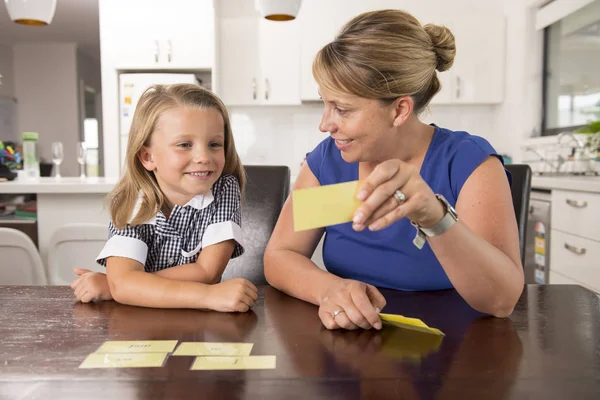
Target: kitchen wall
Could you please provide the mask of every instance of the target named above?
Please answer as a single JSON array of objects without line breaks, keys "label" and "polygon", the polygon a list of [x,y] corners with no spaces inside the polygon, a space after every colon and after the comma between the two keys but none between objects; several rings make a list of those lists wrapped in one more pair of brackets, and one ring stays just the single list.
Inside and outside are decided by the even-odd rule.
[{"label": "kitchen wall", "polygon": [[64,148],[64,160],[61,166],[61,173],[66,176],[78,176],[78,165],[76,159],[76,144],[78,140],[79,124],[79,115],[77,67],[77,48],[74,42],[73,43],[19,44],[13,47],[15,78],[14,82],[15,96],[18,100],[17,117],[18,132],[29,131],[39,132],[40,138],[38,149],[39,156],[51,163],[51,143],[55,141],[62,141]]},{"label": "kitchen wall", "polygon": [[3,75],[0,79],[0,141],[13,141],[17,140],[16,120],[16,105],[12,99],[14,98],[14,83],[13,52],[11,47],[0,44],[0,75]]},{"label": "kitchen wall", "polygon": [[[462,106],[431,106],[422,116],[423,121],[456,130],[463,130],[487,138],[499,152],[511,155],[516,162],[522,159],[520,148],[523,140],[539,133],[541,124],[542,56],[543,34],[535,30],[534,17],[536,8],[534,0],[503,0],[507,23],[506,56],[506,85],[503,103],[498,105]],[[230,107],[233,128],[238,150],[244,163],[255,164],[284,164],[291,168],[293,176],[297,174],[305,153],[309,151],[326,136],[318,130],[322,108],[322,104],[305,104],[291,107],[276,106],[244,107]]]},{"label": "kitchen wall", "polygon": [[12,47],[0,44],[0,75],[2,75],[2,82],[0,85],[0,96],[9,97],[14,97],[14,87],[13,83],[14,79],[13,56],[13,52]]}]

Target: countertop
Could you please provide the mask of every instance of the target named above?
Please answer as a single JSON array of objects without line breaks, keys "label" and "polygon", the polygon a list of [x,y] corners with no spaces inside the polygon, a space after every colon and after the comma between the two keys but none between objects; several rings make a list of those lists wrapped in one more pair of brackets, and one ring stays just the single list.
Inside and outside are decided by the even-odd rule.
[{"label": "countertop", "polygon": [[540,189],[551,190],[555,189],[579,191],[583,192],[600,193],[600,176],[555,176],[551,177],[537,176],[532,176],[532,189]]},{"label": "countertop", "polygon": [[48,194],[57,193],[69,193],[73,194],[82,193],[101,193],[109,193],[113,188],[117,182],[118,178],[105,178],[91,177],[83,179],[76,177],[63,177],[59,179],[52,177],[44,177],[36,179],[16,179],[12,181],[0,182],[0,194],[19,194],[42,193]]}]

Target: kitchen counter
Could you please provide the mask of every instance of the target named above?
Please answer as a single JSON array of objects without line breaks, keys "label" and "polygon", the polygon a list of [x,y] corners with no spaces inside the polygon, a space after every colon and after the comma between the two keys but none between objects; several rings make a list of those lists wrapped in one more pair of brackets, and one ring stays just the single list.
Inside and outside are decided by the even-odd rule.
[{"label": "kitchen counter", "polygon": [[551,190],[556,189],[578,191],[596,193],[600,193],[600,177],[596,176],[551,176],[553,177],[537,176],[532,176],[532,189],[536,189]]},{"label": "kitchen counter", "polygon": [[38,194],[42,193],[51,194],[57,193],[66,194],[86,193],[91,194],[106,194],[111,191],[117,182],[118,178],[106,178],[90,177],[83,179],[76,177],[63,177],[59,179],[52,177],[43,177],[36,179],[18,179],[6,182],[0,182],[0,194]]}]

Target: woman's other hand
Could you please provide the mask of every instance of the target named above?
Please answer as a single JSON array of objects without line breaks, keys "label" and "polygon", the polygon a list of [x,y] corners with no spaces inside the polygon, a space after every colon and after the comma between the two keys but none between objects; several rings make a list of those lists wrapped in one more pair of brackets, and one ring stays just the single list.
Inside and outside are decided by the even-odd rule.
[{"label": "woman's other hand", "polygon": [[417,168],[400,160],[395,159],[386,161],[378,165],[361,184],[356,197],[364,203],[356,210],[353,220],[353,227],[356,231],[360,231],[367,227],[373,231],[380,230],[405,217],[425,228],[433,226],[443,218],[445,210],[443,205],[436,197],[429,185],[422,179]]}]

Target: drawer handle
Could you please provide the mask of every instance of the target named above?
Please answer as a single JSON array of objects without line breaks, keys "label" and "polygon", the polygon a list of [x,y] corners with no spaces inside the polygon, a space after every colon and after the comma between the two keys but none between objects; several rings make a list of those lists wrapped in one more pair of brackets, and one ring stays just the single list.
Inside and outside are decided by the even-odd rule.
[{"label": "drawer handle", "polygon": [[587,207],[588,204],[587,201],[579,201],[568,199],[566,199],[566,203],[571,206],[574,207],[579,208],[583,208]]},{"label": "drawer handle", "polygon": [[569,244],[565,242],[564,245],[565,248],[575,254],[580,255],[584,255],[586,252],[586,248],[580,248]]}]

